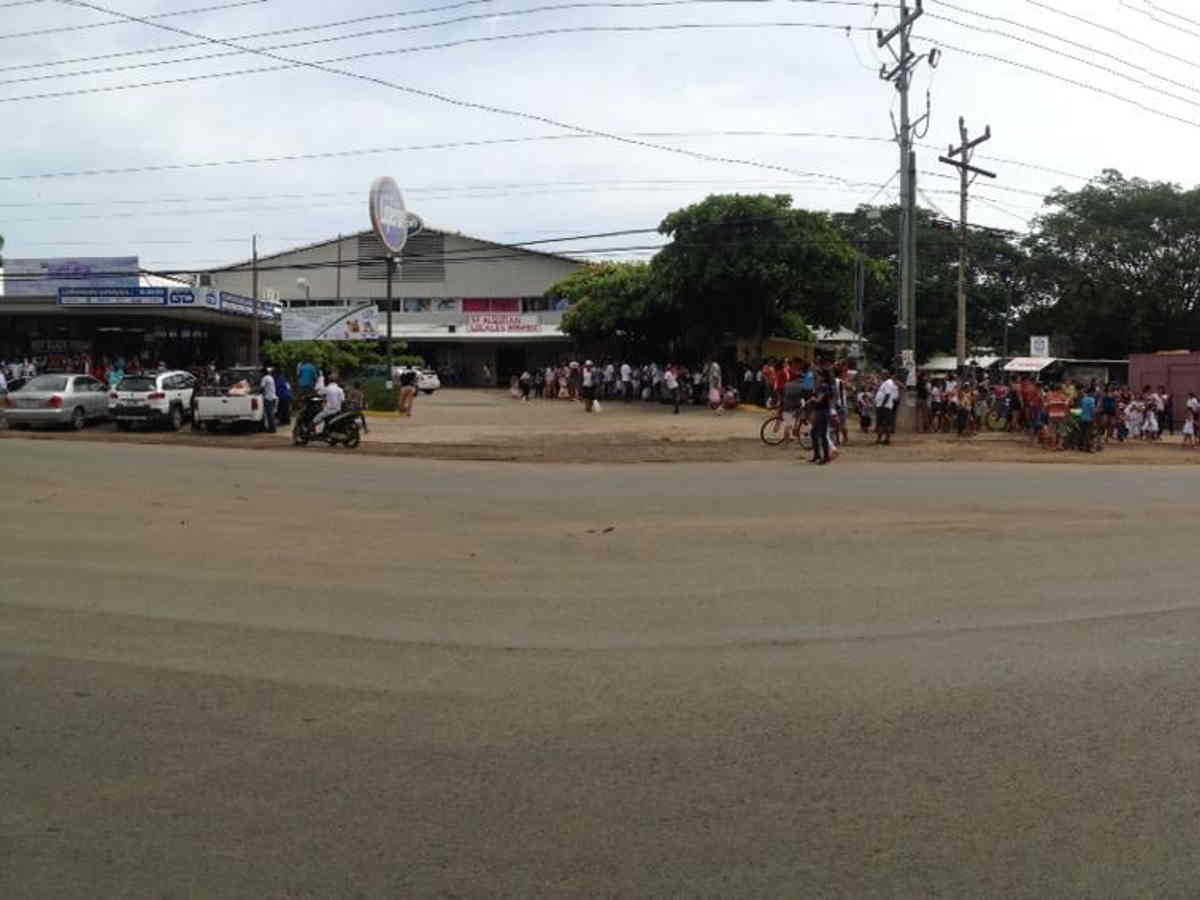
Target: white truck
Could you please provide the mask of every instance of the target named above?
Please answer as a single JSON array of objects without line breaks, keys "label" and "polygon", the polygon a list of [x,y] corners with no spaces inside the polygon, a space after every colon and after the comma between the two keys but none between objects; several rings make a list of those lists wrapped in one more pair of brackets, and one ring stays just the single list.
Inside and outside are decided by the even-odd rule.
[{"label": "white truck", "polygon": [[261,387],[261,370],[252,368],[231,368],[218,373],[218,384],[197,385],[193,400],[192,422],[194,430],[204,429],[215,433],[220,427],[262,429],[264,425],[265,409]]}]

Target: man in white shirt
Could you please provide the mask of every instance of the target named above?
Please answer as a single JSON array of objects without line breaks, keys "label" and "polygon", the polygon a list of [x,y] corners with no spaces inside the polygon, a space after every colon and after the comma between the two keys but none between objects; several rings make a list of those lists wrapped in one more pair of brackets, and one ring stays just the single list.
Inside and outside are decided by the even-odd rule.
[{"label": "man in white shirt", "polygon": [[276,429],[276,421],[275,417],[278,401],[278,397],[274,378],[270,367],[263,367],[260,385],[262,390],[264,407],[264,430],[269,433],[274,433]]},{"label": "man in white shirt", "polygon": [[666,367],[663,376],[663,384],[674,406],[674,414],[679,414],[680,408],[680,392],[678,379],[674,363]]},{"label": "man in white shirt", "polygon": [[616,369],[614,364],[610,360],[605,367],[603,376],[604,396],[604,400],[611,400],[614,395],[615,387]]},{"label": "man in white shirt", "polygon": [[585,411],[589,413],[593,411],[593,406],[596,396],[596,374],[592,360],[587,360],[582,367],[580,376],[581,392],[585,405]]},{"label": "man in white shirt", "polygon": [[892,376],[889,374],[877,391],[875,397],[875,404],[878,418],[876,431],[877,435],[876,444],[890,445],[890,439],[895,427],[895,418],[900,399],[900,390]]},{"label": "man in white shirt", "polygon": [[632,368],[628,362],[622,362],[620,369],[621,386],[625,402],[628,403],[632,401],[633,397],[633,389]]},{"label": "man in white shirt", "polygon": [[313,419],[313,428],[315,429],[324,422],[340,413],[345,403],[345,393],[337,381],[336,376],[331,374],[326,380],[325,386],[318,391],[324,399],[323,410]]},{"label": "man in white shirt", "polygon": [[4,367],[0,365],[0,396],[7,394],[7,380],[4,371]]}]

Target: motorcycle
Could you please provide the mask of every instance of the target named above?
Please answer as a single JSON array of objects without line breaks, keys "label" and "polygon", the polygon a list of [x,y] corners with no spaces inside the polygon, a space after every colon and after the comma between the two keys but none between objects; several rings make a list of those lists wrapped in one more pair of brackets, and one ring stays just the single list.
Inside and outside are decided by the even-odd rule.
[{"label": "motorcycle", "polygon": [[319,424],[314,424],[314,420],[323,408],[323,400],[318,395],[309,398],[297,417],[292,431],[293,443],[298,446],[305,446],[311,441],[323,441],[332,446],[342,445],[349,449],[357,447],[361,441],[362,412],[353,409],[345,410]]}]

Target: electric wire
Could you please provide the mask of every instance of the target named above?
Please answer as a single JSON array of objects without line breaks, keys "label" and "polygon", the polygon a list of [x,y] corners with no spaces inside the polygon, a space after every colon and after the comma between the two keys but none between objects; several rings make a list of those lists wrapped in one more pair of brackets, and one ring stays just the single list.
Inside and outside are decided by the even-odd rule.
[{"label": "electric wire", "polygon": [[[4,40],[94,29],[114,26],[126,23],[121,21],[107,21],[103,22],[56,27],[23,32],[0,33],[0,40]],[[191,15],[257,5],[269,0],[234,0],[234,1],[211,6],[168,12],[145,17],[149,20]]]}]

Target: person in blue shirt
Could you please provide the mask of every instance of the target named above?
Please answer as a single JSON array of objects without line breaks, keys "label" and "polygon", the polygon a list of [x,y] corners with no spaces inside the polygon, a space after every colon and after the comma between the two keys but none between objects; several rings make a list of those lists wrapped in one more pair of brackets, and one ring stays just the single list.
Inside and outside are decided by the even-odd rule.
[{"label": "person in blue shirt", "polygon": [[815,389],[815,375],[811,364],[805,363],[805,367],[802,379],[802,390],[806,392],[806,397],[811,397]]},{"label": "person in blue shirt", "polygon": [[1096,408],[1096,400],[1092,392],[1086,392],[1081,398],[1079,422],[1082,430],[1081,434],[1080,449],[1091,453],[1091,434]]},{"label": "person in blue shirt", "polygon": [[273,375],[275,384],[278,403],[277,413],[276,417],[279,424],[286,426],[290,423],[290,412],[292,397],[292,389],[286,377],[282,371],[276,370]]},{"label": "person in blue shirt", "polygon": [[302,399],[306,399],[316,391],[316,386],[319,375],[317,367],[310,361],[305,361],[299,366],[298,373],[298,382],[297,386]]}]

